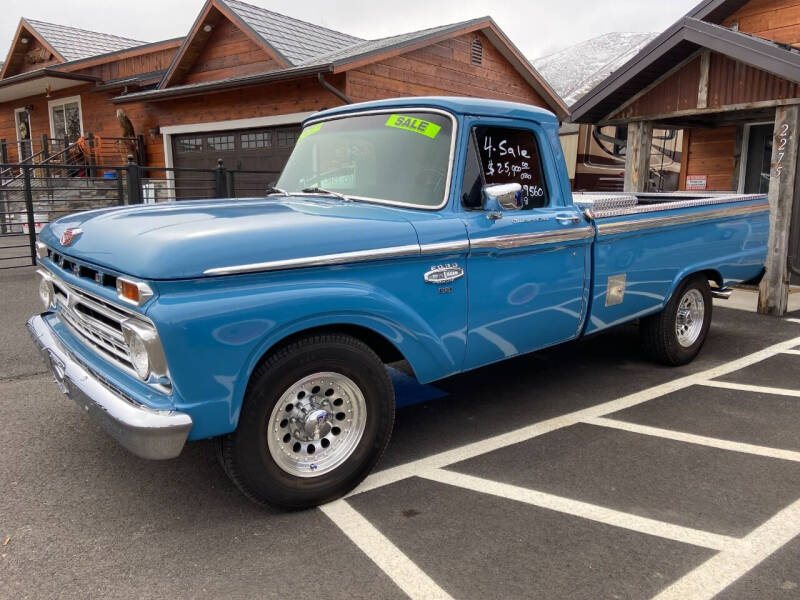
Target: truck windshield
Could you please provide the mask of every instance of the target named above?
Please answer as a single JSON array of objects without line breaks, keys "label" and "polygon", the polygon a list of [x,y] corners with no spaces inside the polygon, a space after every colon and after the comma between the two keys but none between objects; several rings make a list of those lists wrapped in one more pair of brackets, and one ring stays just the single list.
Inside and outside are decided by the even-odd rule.
[{"label": "truck windshield", "polygon": [[310,124],[304,128],[276,186],[290,193],[297,193],[310,188],[319,188],[357,199],[432,208],[444,205],[451,157],[452,121],[447,115],[432,112],[399,110],[393,113],[363,114]]}]

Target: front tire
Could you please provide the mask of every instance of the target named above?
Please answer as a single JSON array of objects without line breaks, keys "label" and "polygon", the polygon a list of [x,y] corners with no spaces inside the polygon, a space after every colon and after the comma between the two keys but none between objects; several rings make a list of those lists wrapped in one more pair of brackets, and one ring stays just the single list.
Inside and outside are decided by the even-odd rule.
[{"label": "front tire", "polygon": [[251,376],[236,431],[221,440],[221,456],[225,471],[241,491],[254,502],[295,509],[316,506],[342,496],[362,481],[375,465],[388,444],[394,421],[394,392],[385,367],[376,354],[360,340],[343,334],[331,333],[300,338],[269,355]]},{"label": "front tire", "polygon": [[712,300],[709,283],[706,277],[699,274],[686,278],[678,287],[662,312],[643,318],[640,323],[640,332],[644,350],[655,361],[671,366],[677,366],[689,363],[697,356],[705,341],[710,325],[712,314]]}]

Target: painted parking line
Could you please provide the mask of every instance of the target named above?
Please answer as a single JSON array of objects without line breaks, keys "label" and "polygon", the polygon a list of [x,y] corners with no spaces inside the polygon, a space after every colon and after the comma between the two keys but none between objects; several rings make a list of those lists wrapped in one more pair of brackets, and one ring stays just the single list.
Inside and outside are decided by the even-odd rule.
[{"label": "painted parking line", "polygon": [[800,324],[800,319],[796,318],[787,318],[786,321],[794,323]]},{"label": "painted parking line", "polygon": [[800,355],[800,350],[786,350],[782,353],[796,355]]},{"label": "painted parking line", "polygon": [[672,540],[716,550],[721,550],[736,542],[736,538],[672,524],[596,505],[526,488],[442,469],[432,469],[419,473],[419,477],[432,480],[437,482],[528,504],[610,525]]},{"label": "painted parking line", "polygon": [[360,549],[380,568],[413,600],[452,600],[452,597],[439,586],[421,569],[365,518],[343,499],[319,507],[321,511]]},{"label": "painted parking line", "polygon": [[584,422],[592,425],[622,430],[634,433],[664,438],[694,444],[738,452],[791,461],[800,462],[800,452],[725,440],[643,425],[607,418],[600,417],[585,420]]},{"label": "painted parking line", "polygon": [[[371,474],[345,498],[416,476],[552,509],[605,523],[699,546],[720,550],[717,555],[664,591],[664,599],[691,597],[706,578],[711,578],[714,585],[720,586],[713,594],[696,596],[709,598],[762,561],[796,534],[775,545],[782,537],[772,539],[761,531],[771,531],[773,521],[781,526],[789,519],[794,519],[793,527],[784,527],[783,533],[800,527],[800,500],[778,514],[742,540],[650,519],[537,491],[443,470],[447,466],[549,433],[558,429],[593,420],[616,422],[602,417],[694,385],[717,385],[711,380],[747,367],[800,345],[800,336],[768,347],[730,362],[613,400],[482,440]],[[411,598],[450,598],[446,592],[343,498],[319,508]],[[774,452],[780,450],[673,432],[668,432],[671,436],[680,435],[684,440],[711,446],[722,444]],[[731,564],[721,573],[703,568],[720,556],[731,556]],[[800,395],[800,391],[782,390],[791,395]],[[649,428],[652,433],[669,431]]]},{"label": "painted parking line", "polygon": [[765,393],[777,395],[800,397],[800,390],[762,386],[721,381],[710,381],[698,382],[698,385],[742,391]]},{"label": "painted parking line", "polygon": [[711,599],[729,585],[747,573],[787,543],[800,534],[800,500],[797,500],[743,538],[714,556],[658,594],[653,600],[682,600],[689,598],[696,600]]},{"label": "painted parking line", "polygon": [[712,368],[649,388],[617,399],[527,426],[513,431],[488,438],[391,468],[371,474],[354,490],[349,493],[347,497],[369,491],[416,475],[427,470],[446,467],[453,464],[546,434],[561,428],[570,426],[592,418],[596,418],[634,406],[655,398],[698,384],[706,384],[711,379],[728,374],[800,345],[800,336],[768,347],[746,356]]}]

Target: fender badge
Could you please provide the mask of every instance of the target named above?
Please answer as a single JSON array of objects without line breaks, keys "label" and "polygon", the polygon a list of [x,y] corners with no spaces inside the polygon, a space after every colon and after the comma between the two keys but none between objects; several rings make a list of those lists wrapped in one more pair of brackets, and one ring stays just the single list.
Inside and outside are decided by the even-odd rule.
[{"label": "fender badge", "polygon": [[69,246],[77,236],[81,234],[82,230],[79,228],[67,228],[62,234],[60,238],[60,242],[62,246]]},{"label": "fender badge", "polygon": [[443,284],[450,283],[463,276],[464,274],[464,270],[456,264],[433,265],[430,270],[423,275],[425,283],[438,284]]}]

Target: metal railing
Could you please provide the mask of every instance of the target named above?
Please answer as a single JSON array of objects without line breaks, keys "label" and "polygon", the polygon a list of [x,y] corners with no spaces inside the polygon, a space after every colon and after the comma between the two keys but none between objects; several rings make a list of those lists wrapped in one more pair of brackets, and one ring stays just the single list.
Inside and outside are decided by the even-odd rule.
[{"label": "metal railing", "polygon": [[136,204],[211,198],[257,197],[264,196],[266,188],[274,183],[280,173],[273,171],[228,170],[220,159],[216,167],[208,169],[140,166],[130,154],[126,164],[70,163],[0,163],[0,172],[17,174],[0,182],[0,270],[35,265],[35,250],[36,236],[45,224],[63,216],[89,209]]}]

